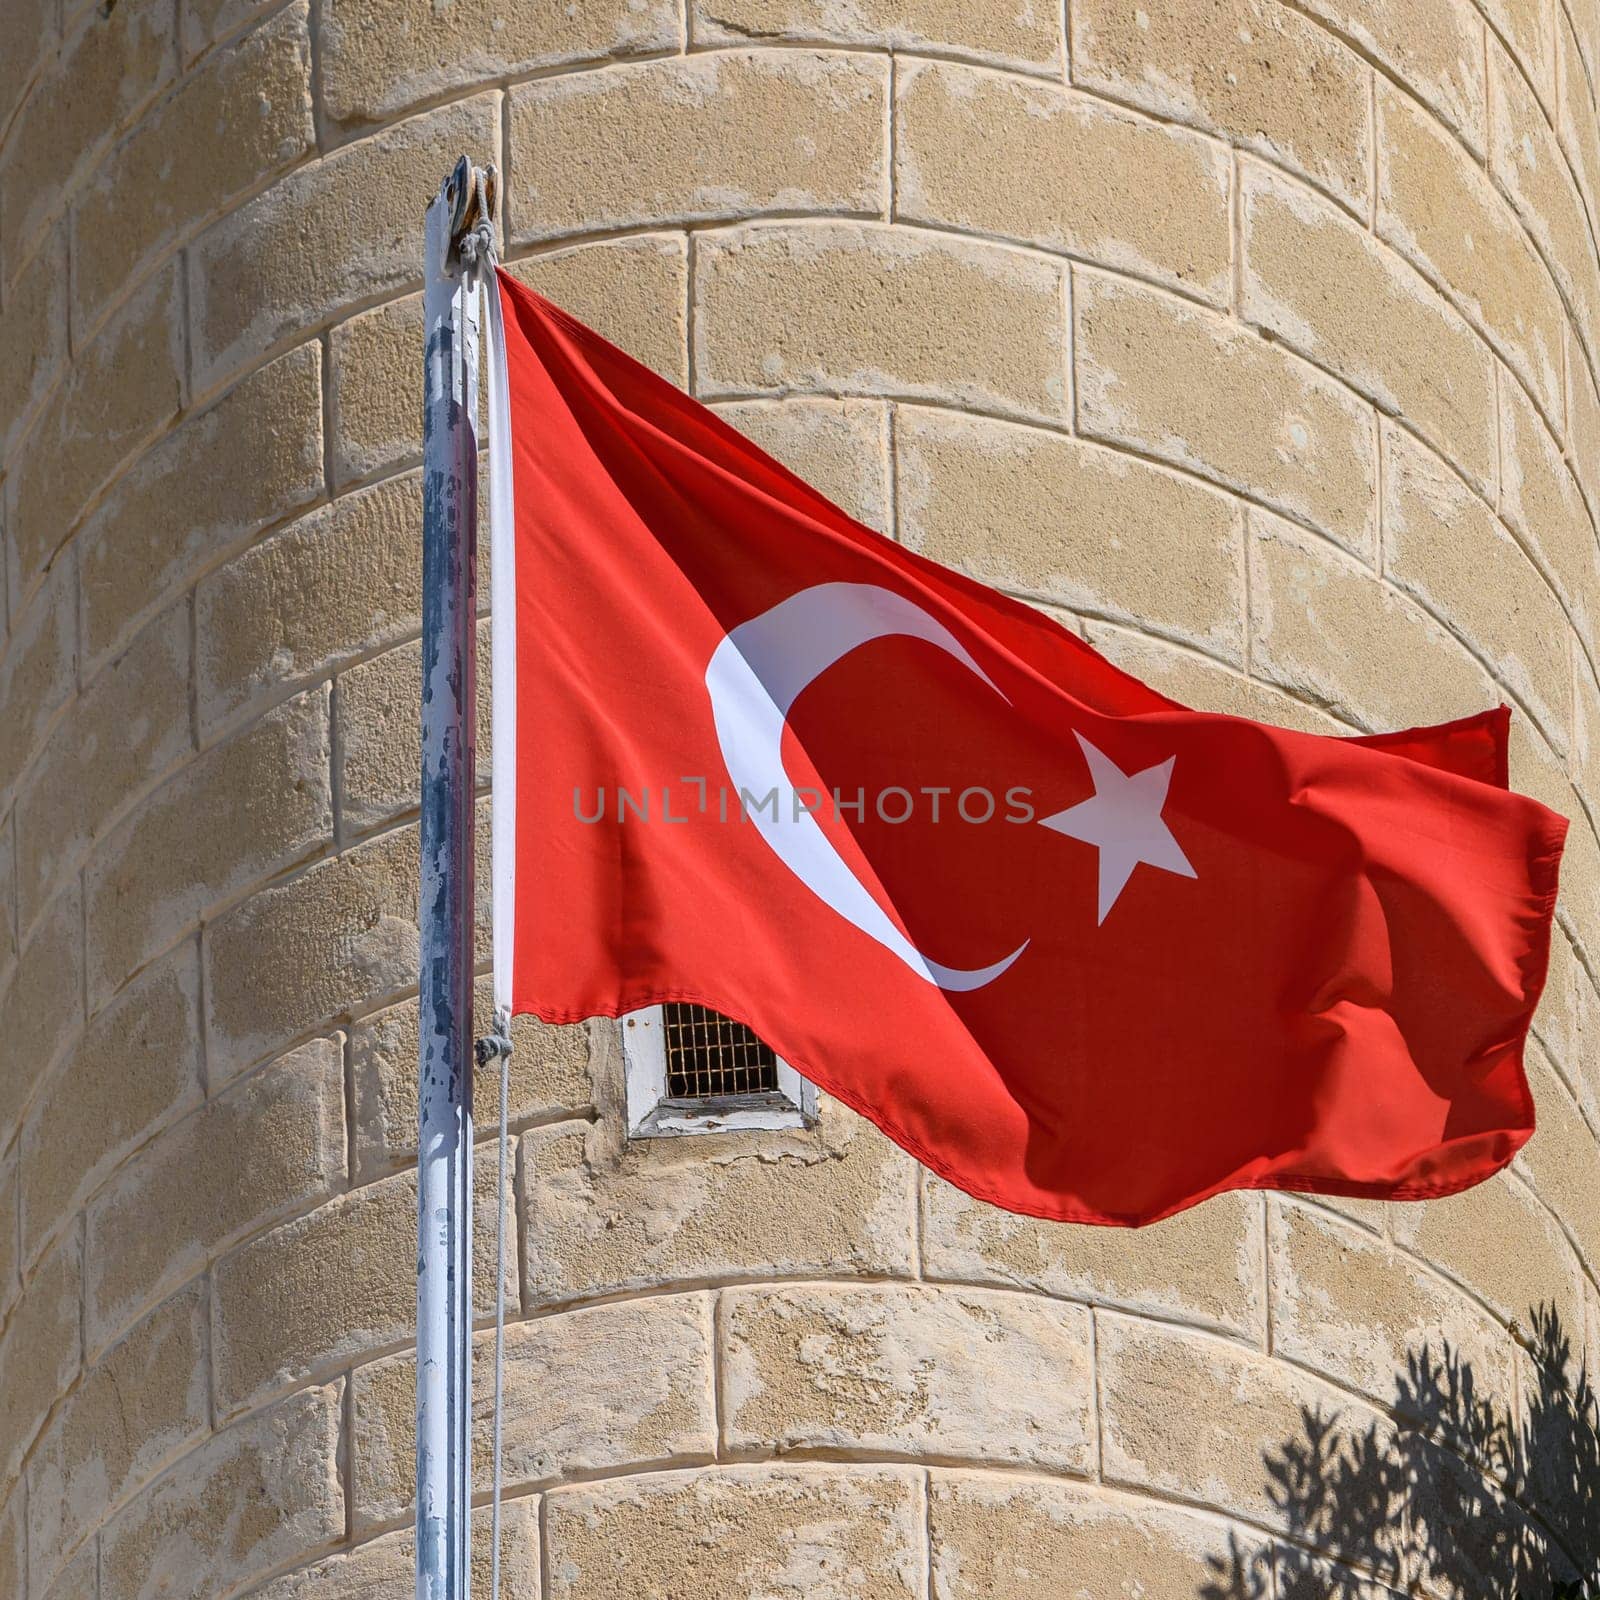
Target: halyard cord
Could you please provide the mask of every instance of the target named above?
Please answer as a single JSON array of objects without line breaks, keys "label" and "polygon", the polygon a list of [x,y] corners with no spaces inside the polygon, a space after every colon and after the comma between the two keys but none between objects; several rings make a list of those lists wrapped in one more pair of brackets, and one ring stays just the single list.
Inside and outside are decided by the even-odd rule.
[{"label": "halyard cord", "polygon": [[[491,1550],[491,1600],[499,1600],[503,1471],[503,1396],[506,1252],[505,1224],[508,1157],[510,1029],[510,884],[502,881],[509,863],[510,820],[514,813],[514,770],[504,756],[496,756],[494,777],[513,781],[494,782],[493,896],[495,1033],[477,1043],[479,1065],[497,1056],[500,1069],[498,1151],[496,1190],[496,1269],[492,1435]],[[458,248],[464,268],[478,277],[487,305],[489,326],[486,373],[490,490],[490,525],[495,589],[504,594],[509,590],[510,483],[507,453],[506,371],[494,232],[487,195],[480,197],[479,223],[460,238]],[[505,670],[512,658],[504,642],[512,636],[510,606],[505,606],[492,635],[495,663],[495,710],[512,707],[514,673]],[[512,743],[504,725],[495,750]]]},{"label": "halyard cord", "polygon": [[508,1128],[510,1041],[508,1037],[501,1040],[500,1061],[498,1157],[496,1195],[496,1300],[494,1346],[491,1530],[491,1600],[499,1600],[500,1590],[505,1292],[506,1249],[505,1224],[508,1147]]},{"label": "halyard cord", "polygon": [[496,1016],[496,1034],[477,1041],[476,1054],[479,1065],[486,1065],[491,1058],[497,1058],[500,1070],[497,1180],[496,1185],[496,1277],[492,1433],[491,1551],[491,1600],[499,1600],[502,1484],[503,1396],[506,1248],[505,1227],[508,1150],[509,1066],[512,1051],[508,1017]]}]

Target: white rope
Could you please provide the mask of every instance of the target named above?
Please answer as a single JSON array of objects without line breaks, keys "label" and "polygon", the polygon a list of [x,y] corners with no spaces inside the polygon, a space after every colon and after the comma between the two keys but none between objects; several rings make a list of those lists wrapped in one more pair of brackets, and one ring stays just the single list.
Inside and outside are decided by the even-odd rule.
[{"label": "white rope", "polygon": [[[470,272],[476,272],[481,264],[491,275],[496,259],[493,223],[489,219],[480,217],[479,221],[470,229],[464,232],[457,242],[457,250],[463,265]],[[488,279],[492,286],[492,276]]]},{"label": "white rope", "polygon": [[498,1165],[496,1187],[496,1259],[492,1441],[491,1556],[491,1600],[500,1600],[500,1533],[501,1529],[503,1413],[507,1178],[509,1159],[509,1067],[512,1048],[509,1033],[509,1017],[497,1012],[494,1034],[478,1039],[475,1051],[477,1066],[485,1067],[492,1058],[498,1060],[500,1071],[498,1145]]},{"label": "white rope", "polygon": [[500,1600],[500,1586],[505,1290],[506,1251],[505,1224],[507,1189],[510,1042],[508,1025],[499,1056],[500,1065],[497,1200],[497,1251],[494,1347],[491,1529],[491,1600]]},{"label": "white rope", "polygon": [[[509,1065],[511,1056],[509,986],[509,885],[502,881],[502,818],[509,815],[514,775],[502,756],[495,759],[495,792],[495,1004],[494,1035],[478,1042],[480,1065],[492,1052],[500,1066],[497,1182],[496,1187],[496,1265],[492,1434],[491,1544],[491,1600],[501,1600],[501,1530],[503,1479],[503,1417],[507,1191],[509,1160]],[[511,519],[507,381],[494,233],[487,195],[480,193],[480,217],[476,226],[461,237],[458,247],[465,270],[476,274],[487,299],[489,330],[485,359],[490,490],[490,516],[496,591],[507,592],[501,574]],[[509,686],[500,680],[511,677],[509,653],[502,648],[502,634],[509,637],[511,616],[494,616],[495,704],[495,749],[511,748],[514,732],[511,716],[501,720]]]}]

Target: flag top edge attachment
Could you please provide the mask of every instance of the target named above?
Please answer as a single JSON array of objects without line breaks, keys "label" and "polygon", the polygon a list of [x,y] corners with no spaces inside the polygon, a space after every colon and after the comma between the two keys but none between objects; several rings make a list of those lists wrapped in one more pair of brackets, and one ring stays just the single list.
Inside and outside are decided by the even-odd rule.
[{"label": "flag top edge attachment", "polygon": [[476,266],[475,251],[461,248],[471,239],[486,237],[489,250],[494,249],[494,230],[499,198],[499,175],[495,165],[477,166],[463,153],[441,188],[440,199],[447,209],[447,237],[446,270],[461,265]]}]

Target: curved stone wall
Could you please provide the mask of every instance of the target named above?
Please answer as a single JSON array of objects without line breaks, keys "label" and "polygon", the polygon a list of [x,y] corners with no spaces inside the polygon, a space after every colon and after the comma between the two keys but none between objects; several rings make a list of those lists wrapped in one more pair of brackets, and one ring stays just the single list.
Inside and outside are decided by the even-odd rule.
[{"label": "curved stone wall", "polygon": [[[1570,1383],[1599,1336],[1600,694],[1595,674],[1600,502],[1600,11],[1591,0],[849,0],[455,0],[9,1],[0,61],[0,438],[5,549],[0,764],[0,1592],[32,1600],[408,1595],[414,1124],[421,210],[459,151],[501,164],[513,269],[733,420],[869,524],[1042,606],[1158,687],[1194,703],[1326,731],[1410,725],[1508,699],[1517,710],[1514,781],[1573,818],[1549,994],[1529,1059],[1542,1129],[1510,1174],[1461,1198],[1415,1207],[1233,1195],[1135,1235],[1046,1225],[993,1212],[939,1183],[836,1105],[815,1132],[624,1144],[614,1032],[521,1028],[514,1060],[505,1571],[516,1600],[993,1600],[1045,1596],[1533,1595],[1597,1551],[1600,1453]],[[495,1126],[482,1118],[482,1214],[492,1222]]]}]

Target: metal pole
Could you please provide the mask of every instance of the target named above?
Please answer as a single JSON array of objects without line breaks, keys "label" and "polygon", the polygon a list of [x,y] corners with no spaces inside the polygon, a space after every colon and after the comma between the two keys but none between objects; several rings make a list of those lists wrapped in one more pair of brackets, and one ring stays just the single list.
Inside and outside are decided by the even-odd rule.
[{"label": "metal pole", "polygon": [[475,547],[477,478],[476,408],[479,340],[477,278],[463,269],[456,247],[485,193],[479,175],[463,157],[426,212],[421,838],[416,1555],[418,1600],[468,1600],[470,1554],[472,1119],[473,868]]}]

